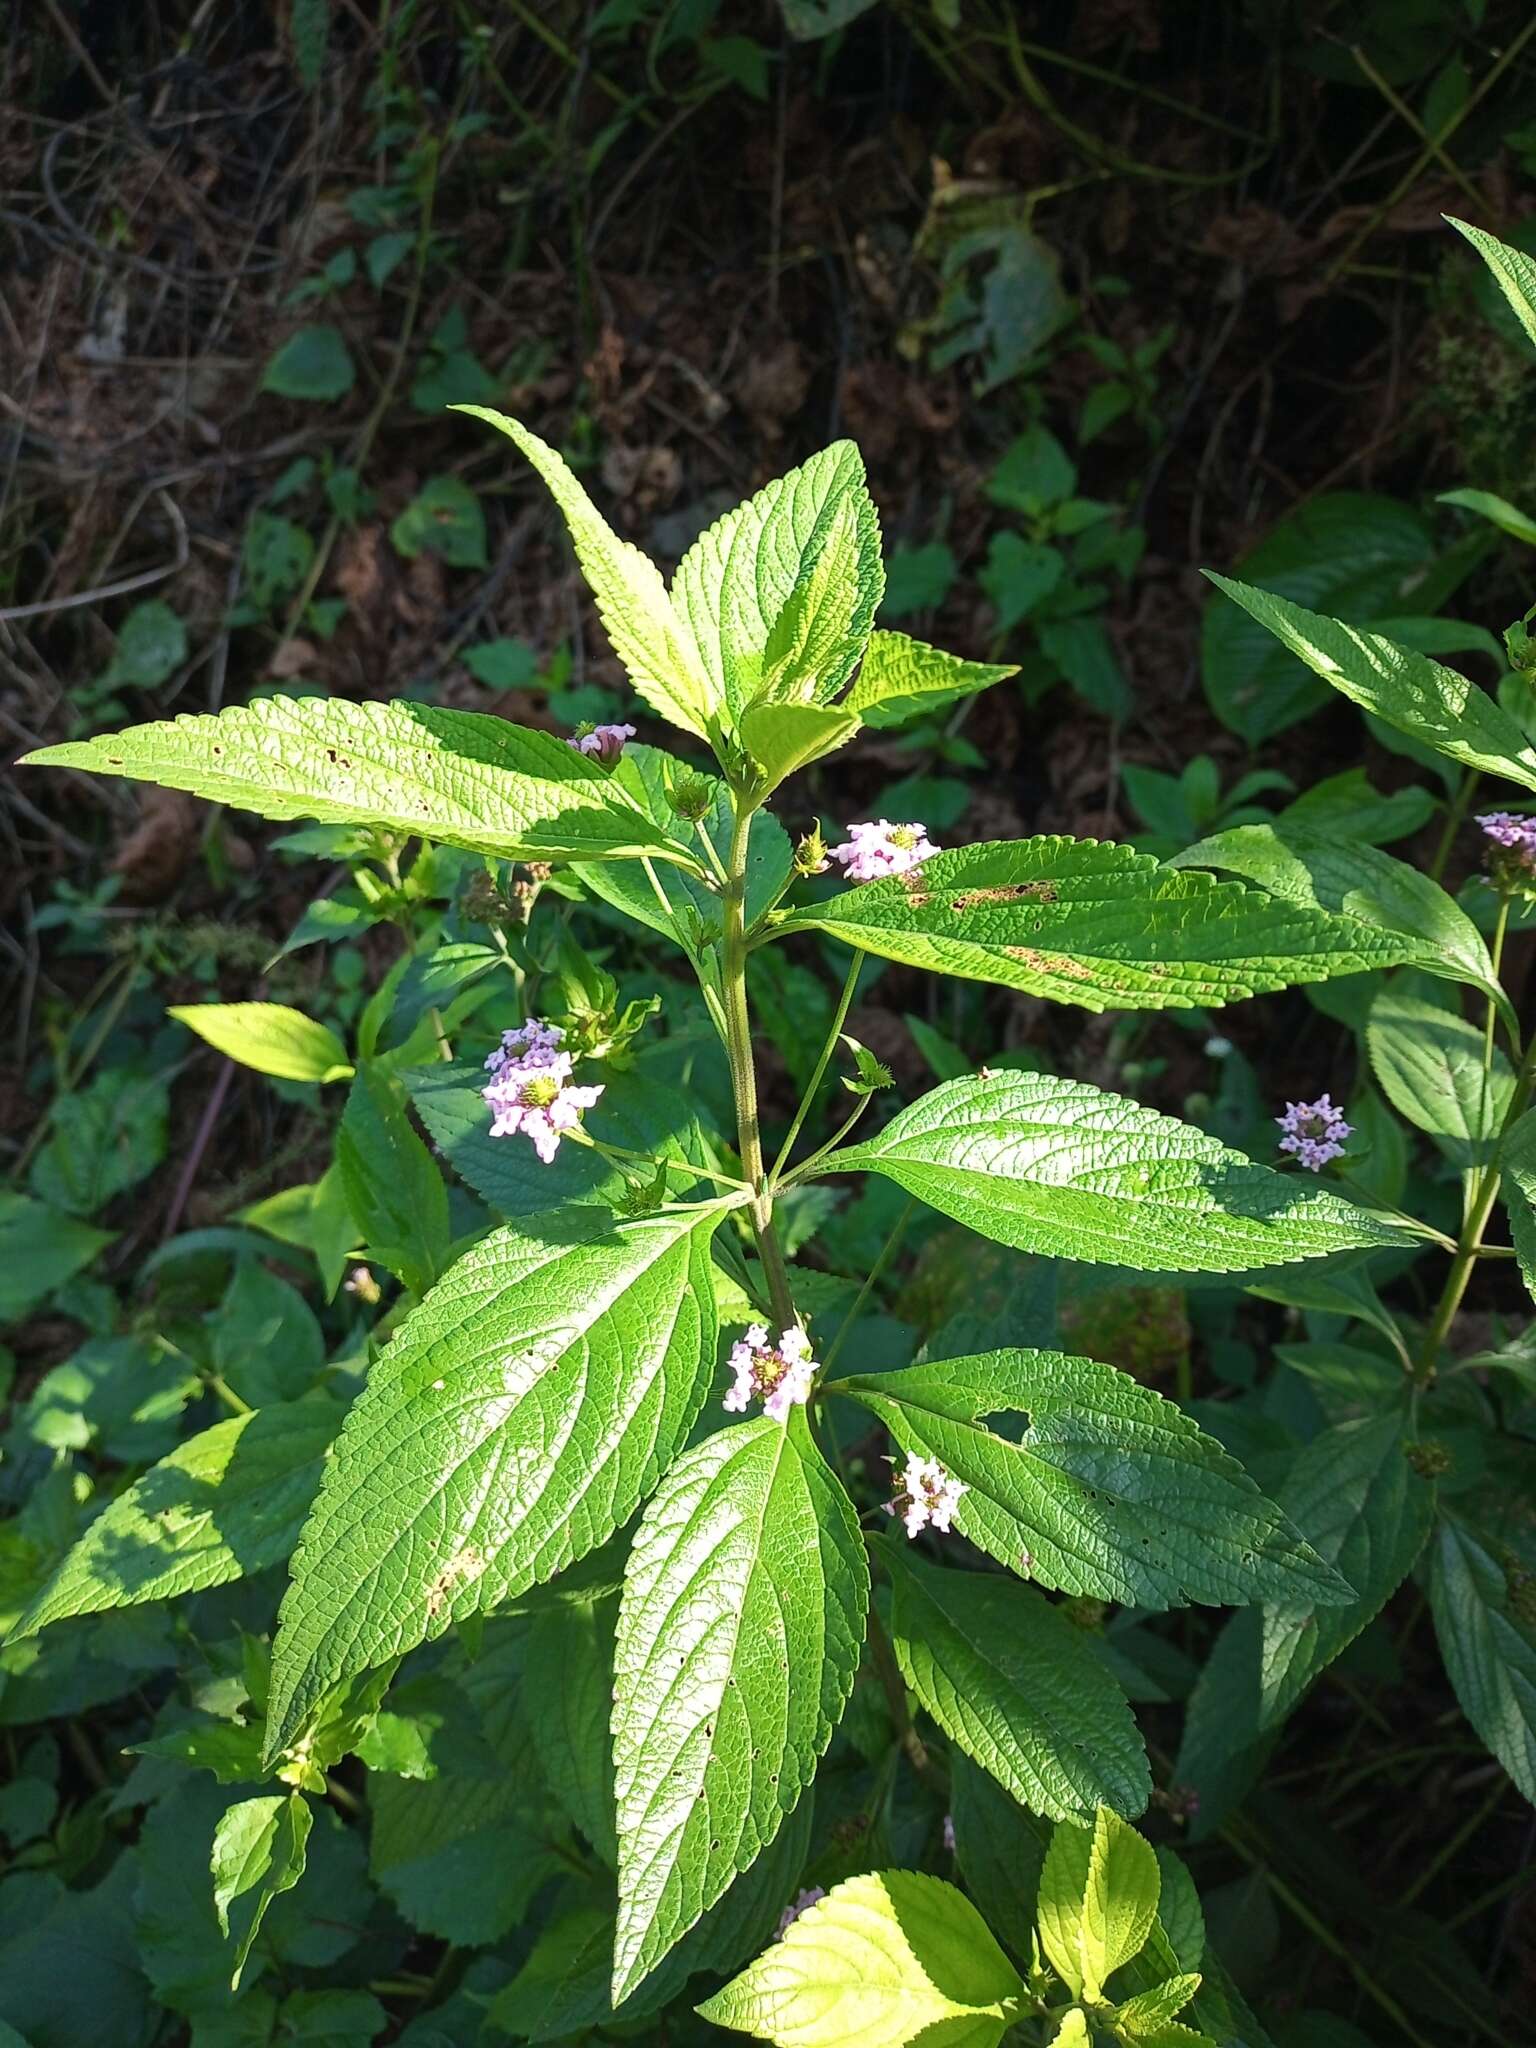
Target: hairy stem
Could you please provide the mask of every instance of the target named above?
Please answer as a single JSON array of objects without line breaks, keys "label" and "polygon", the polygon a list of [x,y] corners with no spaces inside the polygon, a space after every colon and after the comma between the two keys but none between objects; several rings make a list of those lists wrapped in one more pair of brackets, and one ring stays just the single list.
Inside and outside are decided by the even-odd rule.
[{"label": "hairy stem", "polygon": [[746,987],[745,879],[753,811],[743,803],[735,818],[727,861],[723,907],[722,991],[726,1030],[726,1047],[737,1119],[738,1146],[744,1174],[754,1193],[749,1212],[772,1307],[781,1330],[794,1327],[797,1322],[785,1264],[773,1222],[773,1201],[763,1159],[755,1070]]}]

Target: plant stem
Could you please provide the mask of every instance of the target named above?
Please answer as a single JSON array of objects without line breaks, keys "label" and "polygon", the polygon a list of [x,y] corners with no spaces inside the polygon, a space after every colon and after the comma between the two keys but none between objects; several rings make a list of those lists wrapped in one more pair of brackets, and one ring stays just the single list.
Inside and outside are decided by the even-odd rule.
[{"label": "plant stem", "polygon": [[775,1183],[784,1170],[797,1138],[816,1097],[850,1009],[865,956],[863,952],[856,948],[826,1040],[774,1165],[772,1176]]},{"label": "plant stem", "polygon": [[743,802],[734,821],[727,863],[723,901],[722,995],[726,1030],[726,1047],[737,1119],[738,1147],[744,1175],[754,1192],[749,1213],[774,1314],[781,1330],[794,1328],[797,1321],[784,1260],[773,1222],[773,1200],[764,1166],[746,984],[745,877],[753,810]]},{"label": "plant stem", "polygon": [[1517,1074],[1515,1087],[1495,1144],[1494,1155],[1470,1189],[1466,1214],[1442,1294],[1427,1330],[1416,1379],[1422,1387],[1432,1380],[1438,1357],[1462,1301],[1475,1264],[1482,1251],[1481,1239],[1492,1212],[1502,1180],[1497,1147],[1528,1106],[1536,1079],[1536,1037],[1532,1038]]}]

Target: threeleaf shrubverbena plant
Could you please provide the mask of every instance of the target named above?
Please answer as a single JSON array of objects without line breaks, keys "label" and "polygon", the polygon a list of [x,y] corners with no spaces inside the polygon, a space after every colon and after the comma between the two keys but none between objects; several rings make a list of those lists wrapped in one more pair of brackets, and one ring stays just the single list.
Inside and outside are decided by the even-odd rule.
[{"label": "threeleaf shrubverbena plant", "polygon": [[[334,1172],[313,1193],[337,1257],[361,1243],[403,1290],[337,1440],[330,1399],[235,1416],[185,1444],[106,1509],[23,1617],[23,1635],[66,1616],[216,1585],[293,1557],[272,1663],[249,1678],[255,1727],[228,1781],[268,1774],[274,1790],[230,1808],[213,1848],[213,1887],[240,1969],[268,1900],[297,1880],[324,1772],[370,1728],[399,1660],[498,1611],[538,1614],[526,1711],[535,1734],[566,1710],[564,1675],[607,1670],[593,1619],[619,1589],[611,1668],[611,1773],[564,1779],[561,1797],[615,1884],[610,1996],[637,2014],[699,1967],[735,1968],[798,1881],[807,1797],[865,1660],[897,1736],[891,1769],[951,1763],[958,1825],[990,1779],[1051,1829],[1033,1973],[1022,1978],[952,1888],[898,1871],[840,1884],[707,2011],[715,2021],[795,2043],[1036,2040],[1184,2041],[1199,1944],[1180,1940],[1187,1877],[1128,1828],[1150,1798],[1149,1763],[1119,1680],[1053,1594],[1162,1610],[1197,1602],[1307,1619],[1314,1639],[1356,1591],[1224,1449],[1171,1402],[1107,1363],[1019,1346],[839,1374],[809,1335],[815,1279],[786,1254],[780,1223],[811,1182],[866,1174],[1017,1252],[1156,1273],[1250,1274],[1345,1253],[1418,1249],[1436,1235],[1116,1094],[1000,1060],[881,1117],[887,1071],[843,1031],[866,956],[1094,1010],[1201,1009],[1292,985],[1407,966],[1470,985],[1510,1019],[1482,941],[1361,888],[1301,888],[1289,870],[1233,882],[1114,845],[1055,836],[937,847],[917,820],[852,821],[829,849],[791,780],[856,737],[954,703],[1008,675],[873,626],[883,584],[878,521],[855,447],[838,442],[715,523],[671,580],[612,532],[560,454],[513,419],[464,407],[509,437],[554,493],[618,660],[680,753],[605,727],[575,740],[426,704],[278,697],[41,751],[34,762],[152,780],[279,819],[314,819],[466,850],[526,892],[564,883],[686,959],[729,1068],[735,1131],[720,1137],[638,1057],[648,1004],[605,1010],[604,978],[572,948],[540,985],[510,951],[490,1059],[452,1057],[463,962],[416,964],[369,1003],[353,1057],[329,1029],[269,1006],[213,1005],[179,1014],[253,1066],[349,1086]],[[1238,593],[1322,673],[1441,752],[1536,788],[1526,739],[1458,676],[1253,593]],[[783,1142],[764,1149],[750,994],[771,948],[846,967],[841,998]],[[404,1110],[406,1072],[432,1135],[458,1157],[504,1222],[461,1243],[440,1177]],[[843,1446],[883,1429],[897,1453],[889,1486],[849,1479]],[[818,1142],[839,1069],[847,1114]]]}]

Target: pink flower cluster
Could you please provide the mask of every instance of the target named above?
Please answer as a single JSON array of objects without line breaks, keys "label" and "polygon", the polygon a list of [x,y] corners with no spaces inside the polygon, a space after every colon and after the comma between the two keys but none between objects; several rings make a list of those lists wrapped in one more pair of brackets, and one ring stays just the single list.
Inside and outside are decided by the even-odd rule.
[{"label": "pink flower cluster", "polygon": [[728,1361],[736,1379],[722,1400],[725,1410],[744,1413],[751,1399],[762,1399],[765,1413],[777,1422],[786,1422],[790,1406],[807,1402],[817,1368],[807,1336],[798,1327],[783,1330],[776,1345],[770,1345],[766,1326],[754,1323],[734,1346]]},{"label": "pink flower cluster", "polygon": [[1476,821],[1490,840],[1505,848],[1518,848],[1536,856],[1536,819],[1505,812],[1478,814]]},{"label": "pink flower cluster", "polygon": [[562,1135],[579,1125],[582,1113],[594,1105],[603,1092],[602,1086],[573,1086],[570,1081],[574,1058],[562,1049],[564,1034],[560,1027],[535,1018],[504,1033],[500,1047],[492,1052],[485,1064],[493,1078],[481,1093],[493,1114],[490,1136],[527,1135],[544,1164],[554,1160]]},{"label": "pink flower cluster", "polygon": [[593,726],[568,738],[567,743],[584,756],[595,759],[604,767],[612,767],[622,754],[626,741],[636,736],[636,728],[628,724],[605,724]]},{"label": "pink flower cluster", "polygon": [[950,1533],[952,1515],[967,1488],[966,1484],[947,1472],[937,1460],[909,1457],[905,1469],[898,1477],[898,1493],[886,1510],[902,1516],[909,1540],[914,1539],[928,1526],[944,1534]]},{"label": "pink flower cluster", "polygon": [[1283,1115],[1274,1120],[1283,1132],[1278,1149],[1295,1156],[1302,1167],[1315,1172],[1344,1153],[1344,1143],[1354,1130],[1326,1093],[1313,1102],[1289,1102]]},{"label": "pink flower cluster", "polygon": [[896,824],[883,820],[850,825],[848,842],[831,849],[831,858],[843,865],[846,880],[861,883],[910,872],[939,850],[928,839],[925,826],[915,823]]},{"label": "pink flower cluster", "polygon": [[1485,854],[1488,878],[1492,885],[1507,895],[1518,894],[1529,896],[1536,887],[1536,819],[1506,812],[1480,814],[1476,820],[1486,837]]}]

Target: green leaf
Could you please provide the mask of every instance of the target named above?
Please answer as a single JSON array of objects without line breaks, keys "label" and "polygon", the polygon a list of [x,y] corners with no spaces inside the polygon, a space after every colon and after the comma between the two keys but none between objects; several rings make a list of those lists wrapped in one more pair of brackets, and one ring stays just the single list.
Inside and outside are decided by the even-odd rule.
[{"label": "green leaf", "polygon": [[953,552],[943,541],[937,540],[915,547],[897,545],[886,559],[886,587],[880,610],[881,618],[892,620],[935,608],[944,601],[956,581],[957,565]]},{"label": "green leaf", "polygon": [[264,1074],[302,1082],[322,1082],[349,1077],[352,1071],[344,1044],[332,1029],[291,1007],[266,1002],[172,1006],[167,1012],[231,1059]]},{"label": "green leaf", "polygon": [[380,1890],[417,1931],[466,1948],[502,1940],[524,1919],[537,1891],[566,1866],[544,1846],[553,1819],[530,1807],[527,1786],[499,1753],[473,1735],[460,1732],[453,1759],[456,1767],[426,1781],[370,1777],[370,1873]]},{"label": "green leaf", "polygon": [[[821,649],[815,669],[795,668],[773,679],[773,694],[827,703],[843,688],[867,644],[884,585],[878,518],[867,488],[862,459],[854,442],[838,441],[722,517],[695,542],[678,567],[672,595],[710,676],[713,702],[738,715],[754,699],[795,636]],[[824,560],[828,567],[817,580],[823,597],[811,636],[798,594]],[[821,611],[835,630],[823,637]]]},{"label": "green leaf", "polygon": [[1050,2048],[1092,2048],[1092,2040],[1086,2016],[1080,2007],[1073,2006],[1063,2014],[1060,2025],[1051,2039]]},{"label": "green leaf", "polygon": [[932,1876],[899,1869],[848,1878],[807,1910],[750,1967],[697,2010],[713,2024],[789,2048],[940,2048],[995,2048],[1023,1998],[1024,1986],[974,1906],[955,1888]]},{"label": "green leaf", "polygon": [[271,1900],[294,1886],[304,1874],[312,1814],[307,1800],[295,1791],[286,1795],[256,1797],[230,1806],[220,1818],[214,1838],[211,1861],[215,1904],[221,1931],[234,1941],[235,1953],[231,1985],[236,1988]]},{"label": "green leaf", "polygon": [[[570,1202],[596,1205],[608,1212],[619,1205],[630,1178],[590,1147],[563,1143],[553,1161],[542,1163],[524,1139],[490,1138],[490,1115],[482,1096],[487,1077],[480,1062],[454,1062],[407,1070],[404,1080],[436,1148],[468,1185],[510,1220],[552,1213]],[[704,1157],[704,1144],[693,1105],[642,1067],[605,1076],[602,1097],[584,1117],[584,1127],[600,1140],[657,1158]],[[680,1169],[673,1181],[674,1192],[685,1192],[698,1177]]]},{"label": "green leaf", "polygon": [[1169,2034],[1165,2027],[1189,2002],[1200,1988],[1201,1978],[1197,1973],[1188,1973],[1168,1979],[1123,2001],[1116,2009],[1114,2023],[1116,2031],[1127,2041],[1149,2048],[1166,2041],[1174,2048],[1180,2039],[1198,2039],[1181,2028]]},{"label": "green leaf", "polygon": [[1356,844],[1387,844],[1416,832],[1435,815],[1435,800],[1428,789],[1411,785],[1383,795],[1373,787],[1363,766],[1327,777],[1307,789],[1280,812],[1276,823],[1283,828],[1294,825],[1315,836],[1347,837]]},{"label": "green leaf", "polygon": [[1499,1556],[1493,1545],[1462,1521],[1446,1517],[1439,1531],[1432,1554],[1429,1590],[1437,1637],[1448,1675],[1469,1722],[1509,1774],[1525,1798],[1536,1804],[1536,1604],[1532,1598],[1532,1575],[1514,1555]]},{"label": "green leaf", "polygon": [[1260,1166],[1192,1126],[1086,1084],[1045,1075],[1002,1072],[946,1082],[897,1115],[873,1140],[830,1154],[824,1172],[875,1171],[961,1223],[1020,1250],[1154,1271],[1230,1271],[1282,1264],[1352,1248],[1413,1243],[1400,1229],[1315,1187]]},{"label": "green leaf", "polygon": [[1090,1817],[1101,1803],[1131,1816],[1144,1810],[1152,1787],[1145,1752],[1126,1697],[1096,1653],[1088,1635],[1034,1590],[1001,1575],[936,1570],[887,1540],[879,1552],[894,1586],[891,1639],[903,1676],[925,1710],[952,1741],[1030,1810],[1057,1819]]},{"label": "green leaf", "polygon": [[163,784],[272,817],[377,825],[504,858],[543,859],[678,856],[677,846],[614,788],[610,777],[554,735],[521,728],[484,714],[453,711],[408,701],[354,703],[339,699],[272,697],[214,715],[189,715],[38,750],[25,758],[28,765],[69,767]]},{"label": "green leaf", "polygon": [[346,396],[356,381],[355,367],[339,329],[329,323],[303,326],[285,341],[270,360],[263,376],[261,388],[282,397],[312,402],[331,402]]},{"label": "green leaf", "polygon": [[219,1785],[259,1782],[264,1774],[260,1765],[262,1734],[259,1725],[236,1723],[209,1718],[200,1723],[174,1729],[143,1743],[130,1745],[127,1753],[163,1758],[211,1771]]},{"label": "green leaf", "polygon": [[450,408],[484,420],[508,436],[541,475],[565,518],[579,564],[592,592],[616,653],[637,693],[662,717],[701,738],[708,739],[711,720],[721,708],[721,693],[706,667],[688,622],[676,611],[659,572],[641,550],[615,536],[560,454],[512,418],[480,405],[461,405]]},{"label": "green leaf", "polygon": [[476,644],[463,650],[460,658],[474,677],[488,688],[498,690],[525,688],[534,683],[539,673],[539,659],[536,650],[527,641],[511,638],[498,638]]},{"label": "green leaf", "polygon": [[612,1869],[618,1860],[609,1724],[613,1698],[614,1633],[617,1602],[606,1599],[554,1606],[536,1618],[530,1635],[529,1660],[532,1670],[559,1674],[559,1683],[532,1717],[533,1741],[551,1791],[603,1861]]},{"label": "green leaf", "polygon": [[1380,1612],[1414,1566],[1431,1530],[1435,1488],[1407,1461],[1404,1416],[1391,1414],[1344,1423],[1321,1433],[1304,1448],[1278,1494],[1281,1506],[1304,1532],[1315,1550],[1355,1588],[1356,1599],[1346,1605],[1264,1607],[1259,1733],[1287,1715],[1312,1681]]},{"label": "green leaf", "polygon": [[1141,1951],[1154,1926],[1162,1880],[1154,1850],[1138,1833],[1107,1808],[1099,1808],[1091,1829],[1060,1823],[1047,1852],[1042,1873],[1039,1902],[1040,1937],[1047,1959],[1074,1995],[1097,2003],[1109,1976]]},{"label": "green leaf", "polygon": [[1448,223],[1458,230],[1482,257],[1528,338],[1536,345],[1536,263],[1527,255],[1483,230],[1453,216],[1446,215]]},{"label": "green leaf", "polygon": [[[581,862],[575,870],[582,884],[607,903],[678,943],[719,938],[724,930],[721,893],[690,872],[668,871],[658,878],[669,908],[665,908],[645,872],[604,862]],[[678,823],[667,796],[684,767],[661,750],[633,744],[627,746],[613,778],[653,822],[659,836],[669,830],[688,836],[693,828]],[[744,915],[749,926],[779,896],[790,872],[794,854],[787,833],[766,809],[753,816],[747,854]],[[696,778],[710,798],[701,822],[717,850],[728,846],[734,819],[733,799],[727,784],[718,778],[700,775]]]},{"label": "green leaf", "polygon": [[802,1410],[794,1409],[787,1427],[764,1417],[705,1439],[674,1464],[640,1522],[627,1574],[616,1644],[613,1725],[619,1844],[620,1910],[615,1940],[613,1994],[616,2003],[638,1984],[773,1838],[808,1786],[851,1692],[860,1654],[868,1599],[868,1568],[852,1505],[811,1441]]},{"label": "green leaf", "polygon": [[1416,959],[1425,951],[1423,939],[1197,874],[1180,873],[1127,845],[1051,837],[978,844],[937,854],[907,875],[861,884],[785,916],[777,931],[818,930],[877,955],[957,977],[987,981],[1091,1009],[1191,1008]]},{"label": "green leaf", "polygon": [[859,730],[860,720],[842,707],[792,702],[767,702],[748,707],[738,719],[741,742],[763,772],[764,792],[769,793],[790,775],[844,746]]},{"label": "green leaf", "polygon": [[[813,703],[823,672],[838,661],[858,603],[858,534],[853,502],[846,492],[837,502],[814,557],[809,559],[772,625],[762,656],[758,682],[749,703]],[[749,672],[753,657],[741,664]]]},{"label": "green leaf", "polygon": [[1062,581],[1067,565],[1060,550],[1044,542],[1028,541],[1014,532],[995,533],[990,544],[987,561],[976,579],[995,609],[997,632],[1007,634],[1051,595]]},{"label": "green leaf", "polygon": [[[935,1459],[967,1487],[954,1512],[954,1528],[1006,1566],[1059,1591],[1159,1610],[1192,1602],[1214,1605],[1284,1597],[1314,1602],[1348,1600],[1351,1590],[1229,1454],[1176,1406],[1114,1368],[1091,1359],[1033,1350],[1005,1350],[832,1382],[829,1389],[854,1399],[879,1417],[906,1455]],[[983,1427],[985,1417],[1022,1415],[1023,1428],[1002,1433]]]},{"label": "green leaf", "polygon": [[1318,910],[1358,919],[1418,944],[1416,963],[1433,975],[1473,985],[1490,996],[1512,1020],[1508,1000],[1495,976],[1484,938],[1467,915],[1434,879],[1375,847],[1338,834],[1317,832],[1283,818],[1274,823],[1240,826],[1208,836],[1172,858],[1170,865],[1180,869],[1210,867],[1237,873],[1275,895]]},{"label": "green leaf", "polygon": [[[1527,1111],[1505,1135],[1500,1150],[1502,1174],[1500,1193],[1510,1222],[1513,1245],[1527,1291],[1536,1300],[1536,1111]],[[1508,1369],[1536,1379],[1536,1361],[1526,1368],[1514,1363]]]},{"label": "green leaf", "polygon": [[484,513],[477,495],[461,480],[451,474],[430,478],[390,526],[390,539],[398,552],[410,560],[424,553],[434,555],[452,567],[484,569],[487,565],[487,546]]},{"label": "green leaf", "polygon": [[866,725],[878,729],[895,728],[956,703],[1018,673],[1017,665],[986,664],[964,660],[898,632],[881,630],[872,633],[859,672],[840,708],[858,713]]},{"label": "green leaf", "polygon": [[1458,672],[1382,636],[1306,610],[1280,596],[1208,572],[1212,581],[1321,677],[1348,698],[1409,737],[1466,766],[1536,789],[1536,755],[1521,728],[1491,697]]},{"label": "green leaf", "polygon": [[16,1641],[69,1617],[182,1596],[272,1568],[290,1555],[317,1486],[327,1451],[341,1423],[341,1410],[328,1399],[318,1398],[230,1418],[185,1441],[112,1500],[63,1559],[14,1626],[9,1640]]},{"label": "green leaf", "polygon": [[119,630],[117,645],[106,674],[110,683],[140,688],[152,688],[167,680],[187,658],[187,636],[184,622],[172,608],[162,600],[150,600],[133,607]]},{"label": "green leaf", "polygon": [[33,1163],[29,1180],[33,1194],[76,1215],[88,1215],[147,1176],[164,1159],[167,1143],[168,1095],[164,1081],[139,1073],[102,1069],[81,1088],[58,1094],[49,1109],[48,1137]]},{"label": "green leaf", "polygon": [[389,1269],[417,1294],[424,1294],[441,1275],[449,1254],[450,1232],[447,1192],[438,1168],[396,1098],[390,1084],[371,1067],[365,1067],[355,1076],[337,1136],[335,1158],[348,1208],[370,1256]]},{"label": "green leaf", "polygon": [[1504,1054],[1494,1046],[1488,1072],[1484,1071],[1484,1033],[1459,1014],[1419,999],[1390,984],[1380,990],[1370,1008],[1366,1037],[1372,1068],[1389,1102],[1416,1127],[1429,1133],[1458,1165],[1469,1166],[1489,1158],[1514,1092],[1514,1075]]},{"label": "green leaf", "polygon": [[91,1262],[103,1247],[112,1242],[115,1233],[100,1230],[18,1193],[0,1190],[0,1323],[19,1322],[40,1302]]},{"label": "green leaf", "polygon": [[1320,1606],[1313,1600],[1289,1598],[1234,1617],[1220,1634],[1191,1696],[1176,1776],[1219,1808],[1219,1788],[1241,1774],[1244,1758],[1286,1719],[1319,1674],[1374,1620],[1407,1576],[1423,1548],[1434,1514],[1434,1487],[1414,1472],[1405,1455],[1405,1417],[1392,1413],[1347,1422],[1322,1432],[1303,1450],[1278,1493],[1279,1506],[1297,1522],[1320,1555],[1347,1577],[1357,1596],[1347,1604]]},{"label": "green leaf", "polygon": [[[1498,494],[1481,489],[1463,488],[1437,493],[1437,502],[1449,504],[1472,511],[1488,521],[1508,536],[1529,545],[1536,545],[1536,521]],[[1536,266],[1531,266],[1533,279],[1536,279]]]},{"label": "green leaf", "polygon": [[724,1206],[622,1223],[585,1209],[498,1230],[468,1252],[398,1329],[351,1411],[295,1557],[275,1651],[269,1723],[270,1753],[286,1746],[329,1687],[545,1580],[603,1541],[647,1495],[696,1420],[714,1364],[715,1324],[708,1245]]},{"label": "green leaf", "polygon": [[[1285,515],[1239,565],[1244,581],[1261,585],[1289,600],[1359,624],[1373,624],[1417,605],[1425,611],[1442,600],[1452,585],[1434,563],[1435,539],[1419,512],[1395,499],[1368,493],[1327,492]],[[1205,695],[1223,724],[1255,746],[1327,702],[1326,689],[1239,607],[1218,598],[1207,606],[1202,626],[1202,667]]]}]

